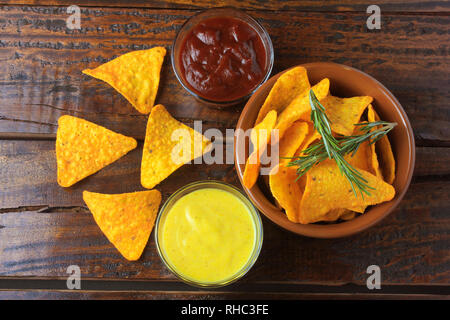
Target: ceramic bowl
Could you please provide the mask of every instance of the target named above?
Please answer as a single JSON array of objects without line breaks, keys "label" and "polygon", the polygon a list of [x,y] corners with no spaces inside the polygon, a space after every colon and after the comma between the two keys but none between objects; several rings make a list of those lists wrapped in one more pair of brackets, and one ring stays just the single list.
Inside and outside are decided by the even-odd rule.
[{"label": "ceramic bowl", "polygon": [[[396,176],[393,185],[396,191],[395,197],[390,201],[369,207],[366,212],[349,221],[332,223],[299,224],[289,221],[284,212],[277,207],[264,178],[260,176],[257,183],[250,189],[243,187],[245,192],[257,208],[270,220],[281,227],[297,234],[317,238],[335,238],[349,236],[365,230],[379,222],[394,210],[403,198],[409,186],[413,172],[415,160],[415,146],[412,127],[404,110],[398,101],[390,91],[374,78],[363,72],[354,68],[339,64],[324,62],[302,64],[307,70],[311,85],[318,83],[322,78],[330,78],[330,91],[334,96],[347,97],[367,95],[374,98],[373,105],[383,121],[398,122],[397,127],[388,134],[396,161]],[[261,107],[272,87],[284,71],[272,77],[254,93],[245,106],[238,121],[236,129],[246,130],[252,128]],[[248,146],[243,146],[238,145],[243,139],[236,136],[234,150],[236,171],[242,185],[242,180],[246,158],[248,154]],[[237,153],[242,147],[246,150],[245,154]],[[237,130],[237,135],[243,134],[241,130]]]}]

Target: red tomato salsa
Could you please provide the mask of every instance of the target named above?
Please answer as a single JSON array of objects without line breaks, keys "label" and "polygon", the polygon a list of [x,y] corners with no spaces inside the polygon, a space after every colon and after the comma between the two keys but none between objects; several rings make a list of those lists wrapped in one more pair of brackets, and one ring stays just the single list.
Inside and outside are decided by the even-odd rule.
[{"label": "red tomato salsa", "polygon": [[265,75],[266,67],[266,51],[262,40],[256,31],[244,21],[230,17],[217,17],[204,20],[192,28],[182,43],[179,57],[182,75],[192,91],[204,98],[214,101],[232,101],[248,95],[261,81]]}]

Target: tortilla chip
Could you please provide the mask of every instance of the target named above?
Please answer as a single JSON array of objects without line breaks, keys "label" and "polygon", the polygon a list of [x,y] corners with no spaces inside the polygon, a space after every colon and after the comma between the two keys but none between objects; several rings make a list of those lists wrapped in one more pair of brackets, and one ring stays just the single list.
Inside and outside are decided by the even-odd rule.
[{"label": "tortilla chip", "polygon": [[289,158],[293,157],[298,149],[302,144],[304,140],[307,135],[309,128],[308,123],[299,121],[292,123],[292,125],[286,130],[285,134],[279,143],[279,152],[280,162],[288,162],[291,160],[282,158]]},{"label": "tortilla chip", "polygon": [[[373,173],[371,165],[369,161],[371,155],[371,151],[368,143],[366,142],[359,147],[357,151],[353,156],[350,154],[345,156],[345,159],[354,167]],[[303,155],[303,151],[313,144],[317,140],[321,138],[320,134],[315,130],[312,123],[309,123],[309,130],[312,130],[305,139],[300,148],[296,151],[295,156],[296,157]],[[297,180],[297,183],[303,193],[306,186],[306,175],[304,175]],[[337,216],[334,211],[333,213],[330,213],[329,217],[324,218],[322,221],[335,221],[340,217],[339,213]],[[351,209],[360,213],[364,212],[367,206],[358,206]]]},{"label": "tortilla chip", "polygon": [[328,212],[322,219],[321,221],[325,221],[330,222],[337,221],[338,219],[345,220],[345,221],[353,219],[356,215],[357,214],[353,211],[347,209],[343,209],[341,208],[339,209],[333,209]]},{"label": "tortilla chip", "polygon": [[343,210],[345,210],[343,214],[341,214],[339,218],[346,221],[354,219],[356,216],[356,212],[345,209]]},{"label": "tortilla chip", "polygon": [[311,145],[317,140],[321,139],[321,136],[317,130],[315,130],[314,125],[310,122],[306,122],[308,126],[308,133],[304,139],[302,143],[296,151],[294,155],[296,157],[303,155],[303,151],[306,149]]},{"label": "tortilla chip", "polygon": [[165,47],[155,47],[147,50],[140,50],[127,53],[120,56],[94,69],[86,69],[82,71],[83,73],[104,81],[110,85],[126,98],[140,113],[147,114],[151,111],[157,94],[160,78],[160,72],[166,51]]},{"label": "tortilla chip", "polygon": [[375,174],[375,172],[373,169],[371,161],[372,151],[368,141],[366,141],[361,144],[355,154],[347,154],[344,158],[350,165],[359,169],[361,169],[370,173]]},{"label": "tortilla chip", "polygon": [[83,191],[83,199],[91,212],[97,224],[108,239],[127,260],[133,261],[139,259],[147,243],[155,222],[161,200],[161,193],[157,190],[151,190],[131,193],[117,194],[103,194]]},{"label": "tortilla chip", "polygon": [[276,169],[277,174],[271,174],[269,182],[271,192],[274,197],[285,211],[288,219],[293,222],[299,222],[300,202],[302,198],[302,192],[299,186],[296,181],[297,176],[296,173],[296,169],[293,167],[287,167],[280,163]]},{"label": "tortilla chip", "polygon": [[305,191],[303,195],[300,207],[300,223],[311,223],[319,221],[332,209],[343,208],[349,209],[357,207],[372,205],[391,200],[395,196],[395,191],[393,187],[377,177],[364,170],[358,170],[367,181],[368,185],[376,189],[370,191],[371,195],[364,194],[364,198],[359,194],[355,196],[348,180],[340,171],[336,163],[332,160],[325,160],[308,171]]},{"label": "tortilla chip", "polygon": [[212,145],[203,135],[173,118],[162,105],[157,105],[152,110],[148,120],[144,145],[141,167],[141,183],[143,187],[150,189],[161,182],[176,170],[185,164],[209,151]]},{"label": "tortilla chip", "polygon": [[58,120],[58,126],[56,142],[57,174],[57,180],[59,185],[63,187],[68,187],[88,176],[95,173],[123,156],[136,147],[137,143],[135,139],[119,134],[88,121],[68,115],[63,115]]},{"label": "tortilla chip", "polygon": [[355,128],[355,124],[359,123],[362,114],[368,105],[372,102],[373,98],[369,96],[358,96],[350,98],[341,98],[329,95],[321,102],[325,109],[326,114],[331,122],[331,128],[333,132],[343,135],[352,135]]},{"label": "tortilla chip", "polygon": [[277,80],[266,99],[258,114],[255,125],[261,122],[270,110],[275,110],[279,114],[287,107],[292,100],[310,88],[309,82],[306,69],[303,67],[295,67],[282,74]]},{"label": "tortilla chip", "polygon": [[291,158],[302,143],[307,134],[308,126],[307,122],[295,122],[287,131],[280,143],[279,148],[280,162],[277,168],[273,169],[269,177],[269,186],[272,194],[280,206],[285,209],[286,214],[289,220],[294,222],[298,222],[298,216],[300,201],[302,196],[302,192],[296,181],[297,177],[296,171],[296,167],[287,167],[285,166],[291,159],[284,159],[281,157]]},{"label": "tortilla chip", "polygon": [[[387,183],[392,184],[395,178],[395,160],[390,142],[386,135],[379,140],[374,144],[371,145],[372,149],[372,160],[373,166],[377,168],[377,174],[381,175]],[[375,111],[372,105],[369,105],[368,114],[368,118],[369,122],[381,121],[378,115]]]},{"label": "tortilla chip", "polygon": [[[295,98],[282,112],[279,116],[276,124],[275,129],[279,129],[279,139],[281,140],[285,132],[291,125],[293,123],[298,120],[310,121],[310,117],[311,109],[309,99],[309,89],[300,95]],[[328,95],[329,91],[329,86],[330,84],[329,79],[325,78],[319,82],[319,83],[312,87],[312,89],[316,96],[319,101],[321,101]]]},{"label": "tortilla chip", "polygon": [[[313,124],[308,122],[308,134],[304,139],[302,143],[295,153],[293,157],[298,157],[302,155],[303,155],[303,151],[306,149],[317,140],[321,138],[320,134],[315,130]],[[306,175],[304,175],[297,179],[297,183],[299,186],[301,191],[304,192],[306,184]],[[296,169],[298,168],[296,167],[292,167]]]},{"label": "tortilla chip", "polygon": [[[371,151],[370,155],[371,165],[371,169],[377,177],[383,179],[383,176],[381,170],[379,166],[379,163],[375,148],[375,144],[371,144],[370,147]],[[374,117],[373,110],[372,106],[370,105],[368,109],[368,114],[367,114],[369,122],[373,122],[374,121]]]},{"label": "tortilla chip", "polygon": [[261,122],[252,129],[250,138],[254,149],[247,159],[246,162],[243,177],[243,185],[249,189],[253,187],[257,180],[259,174],[260,162],[260,157],[264,151],[270,141],[271,132],[276,122],[277,117],[277,113],[275,110],[271,110],[266,116],[262,122]]}]

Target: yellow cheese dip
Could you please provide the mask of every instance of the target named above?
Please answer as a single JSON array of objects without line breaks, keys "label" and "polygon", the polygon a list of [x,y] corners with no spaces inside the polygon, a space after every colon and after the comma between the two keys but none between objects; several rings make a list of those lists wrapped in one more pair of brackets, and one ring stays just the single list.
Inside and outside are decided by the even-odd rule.
[{"label": "yellow cheese dip", "polygon": [[247,264],[255,248],[256,242],[256,236],[255,225],[252,214],[246,204],[234,194],[221,189],[209,187],[193,191],[179,198],[170,209],[162,222],[160,236],[160,245],[169,265],[182,277],[198,283],[217,283],[230,278],[241,270]]}]

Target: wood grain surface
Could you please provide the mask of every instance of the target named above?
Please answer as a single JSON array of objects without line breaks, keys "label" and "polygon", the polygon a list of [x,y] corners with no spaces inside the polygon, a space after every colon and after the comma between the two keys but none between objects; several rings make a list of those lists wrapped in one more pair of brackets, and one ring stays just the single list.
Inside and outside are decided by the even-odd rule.
[{"label": "wood grain surface", "polygon": [[[369,5],[367,1],[357,0],[329,0],[325,1],[311,0],[279,0],[275,1],[271,0],[251,0],[247,1],[231,0],[200,0],[196,1],[188,0],[173,0],[169,1],[153,0],[139,0],[127,1],[123,0],[115,1],[89,0],[79,0],[75,3],[80,6],[142,8],[156,8],[161,9],[165,8],[188,9],[203,10],[201,9],[224,6],[230,6],[248,10],[298,11],[360,11],[365,12]],[[408,12],[446,12],[450,11],[450,6],[448,1],[442,0],[379,0],[375,2],[383,11]],[[10,4],[35,5],[50,5],[69,6],[75,4],[69,0],[2,0],[0,3]]]},{"label": "wood grain surface", "polygon": [[[67,16],[64,8],[36,7],[27,11],[27,7],[4,7],[0,9],[2,37],[0,41],[0,55],[2,59],[0,66],[0,132],[55,134],[57,120],[63,113],[82,117],[124,134],[139,138],[143,138],[146,117],[137,113],[120,94],[104,83],[81,73],[83,69],[96,66],[130,50],[143,49],[161,45],[169,48],[181,24],[192,15],[192,11],[180,10],[114,9],[87,8],[82,10],[82,29],[78,31],[67,30],[65,23]],[[274,73],[298,64],[316,61],[329,61],[350,65],[370,74],[384,84],[399,99],[409,116],[419,145],[424,145],[430,141],[437,146],[450,146],[450,116],[447,106],[450,96],[448,89],[448,38],[450,17],[446,16],[384,15],[382,30],[368,31],[365,26],[366,13],[310,13],[300,12],[278,13],[267,11],[252,13],[269,30],[275,49]],[[183,89],[176,79],[170,64],[170,57],[166,55],[157,102],[164,104],[175,117],[186,122],[199,118],[213,126],[233,127],[239,116],[242,105],[231,109],[213,110],[199,107],[199,103]]]},{"label": "wood grain surface", "polygon": [[[450,270],[450,123],[449,60],[450,7],[448,1],[377,1],[382,10],[382,30],[368,30],[365,23],[367,3],[360,1],[198,1],[93,1],[81,0],[81,30],[68,30],[66,7],[72,3],[65,0],[12,0],[0,3],[0,299],[320,299],[415,298],[426,299],[449,298]],[[274,74],[294,65],[317,61],[330,61],[355,67],[373,76],[387,87],[400,101],[412,124],[417,145],[416,166],[411,187],[400,205],[389,217],[370,229],[352,237],[332,240],[311,239],[287,233],[264,218],[264,245],[259,259],[248,275],[236,285],[218,292],[193,290],[179,283],[159,260],[152,235],[141,259],[135,262],[124,260],[99,230],[81,198],[82,190],[115,193],[143,190],[138,178],[147,116],[139,114],[122,96],[106,84],[81,73],[82,69],[94,67],[126,52],[160,46],[170,49],[163,66],[157,103],[162,103],[179,120],[192,127],[195,120],[203,120],[203,130],[216,127],[222,132],[235,127],[244,104],[225,109],[207,108],[182,89],[171,68],[170,48],[177,31],[186,20],[200,9],[230,4],[247,10],[269,31],[275,50]],[[138,147],[121,159],[70,188],[62,188],[57,185],[54,143],[58,117],[65,114],[78,116],[139,140]],[[233,165],[203,165],[183,166],[157,187],[163,194],[163,201],[178,188],[190,182],[205,179],[222,180],[240,187]],[[80,265],[83,277],[93,283],[91,289],[75,293],[62,290],[53,281],[65,280],[67,267],[74,264]],[[382,280],[387,289],[374,293],[365,292],[366,268],[373,263],[382,268]],[[95,285],[99,280],[104,281],[139,281],[149,285],[136,292],[127,287],[117,291],[106,291]],[[32,288],[35,279],[41,279],[46,283],[39,289]]]}]

